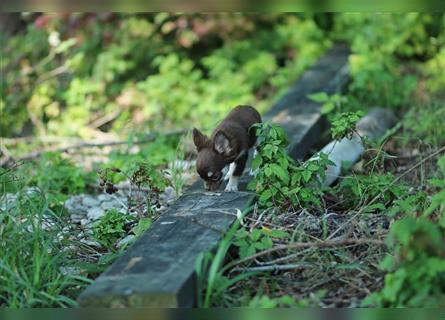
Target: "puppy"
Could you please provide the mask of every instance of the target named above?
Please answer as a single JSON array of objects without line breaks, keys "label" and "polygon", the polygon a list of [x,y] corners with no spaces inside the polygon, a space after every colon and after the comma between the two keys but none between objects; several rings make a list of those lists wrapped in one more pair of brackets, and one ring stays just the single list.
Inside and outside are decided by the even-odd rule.
[{"label": "puppy", "polygon": [[223,170],[227,165],[231,165],[226,176],[229,180],[224,191],[238,191],[238,181],[244,170],[248,156],[249,149],[253,147],[256,141],[256,137],[255,130],[251,129],[251,125],[262,122],[261,117],[257,110],[250,106],[236,106],[215,129],[210,138],[203,134],[195,128],[193,130],[193,140],[198,152],[196,167],[198,173],[204,181],[204,186],[206,190],[214,191],[218,188],[222,181],[223,175]]}]

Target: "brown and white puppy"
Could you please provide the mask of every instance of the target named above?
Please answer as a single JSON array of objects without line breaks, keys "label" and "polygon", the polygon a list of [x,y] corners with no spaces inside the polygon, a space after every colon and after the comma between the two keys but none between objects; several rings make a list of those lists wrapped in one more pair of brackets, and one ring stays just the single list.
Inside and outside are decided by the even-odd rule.
[{"label": "brown and white puppy", "polygon": [[261,122],[261,117],[257,110],[250,106],[236,106],[215,129],[210,138],[203,134],[195,128],[193,130],[193,140],[198,152],[196,167],[198,173],[204,181],[204,186],[206,190],[214,191],[218,188],[222,181],[223,175],[223,170],[227,165],[231,165],[226,176],[229,181],[224,191],[238,191],[238,181],[244,170],[248,157],[249,149],[253,147],[256,141],[255,130],[250,129],[253,124]]}]

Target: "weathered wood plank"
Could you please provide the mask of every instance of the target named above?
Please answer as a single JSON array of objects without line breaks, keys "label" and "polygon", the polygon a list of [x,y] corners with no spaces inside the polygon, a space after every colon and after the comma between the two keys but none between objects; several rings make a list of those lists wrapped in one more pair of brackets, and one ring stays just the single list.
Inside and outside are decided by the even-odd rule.
[{"label": "weathered wood plank", "polygon": [[[215,247],[224,233],[235,220],[236,210],[244,208],[253,194],[247,192],[227,193],[223,192],[209,193],[202,191],[202,184],[198,181],[159,219],[116,262],[79,296],[78,300],[81,306],[144,307],[185,307],[194,305],[196,291],[194,270],[196,258],[199,254]],[[264,117],[264,121],[272,121],[283,126],[289,136],[291,143],[289,151],[293,157],[300,158],[305,156],[312,145],[316,142],[324,124],[319,105],[308,100],[307,94],[323,91],[331,93],[341,88],[347,82],[347,62],[348,50],[343,46],[334,46],[315,66],[308,70],[283,98],[278,101]],[[240,189],[245,191],[245,185],[249,178],[243,177]]]}]

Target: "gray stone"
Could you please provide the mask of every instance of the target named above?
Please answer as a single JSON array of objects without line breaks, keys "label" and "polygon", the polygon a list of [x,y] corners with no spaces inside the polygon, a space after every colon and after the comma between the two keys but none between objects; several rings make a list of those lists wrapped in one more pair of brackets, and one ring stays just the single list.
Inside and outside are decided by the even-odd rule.
[{"label": "gray stone", "polygon": [[[202,182],[198,181],[191,187],[119,258],[90,286],[77,298],[82,307],[94,306],[111,307],[189,307],[194,305],[196,290],[195,263],[197,258],[201,253],[214,249],[227,230],[236,218],[237,211],[245,208],[252,198],[252,194],[244,191],[234,192],[202,192]],[[324,120],[320,113],[320,105],[308,100],[307,94],[323,91],[331,94],[343,87],[347,80],[347,67],[348,49],[342,46],[335,47],[313,67],[307,71],[291,90],[263,117],[266,121],[270,120],[283,126],[291,141],[289,152],[294,158],[303,158],[317,141],[323,129]],[[245,175],[241,181],[239,189],[243,190],[251,177]]]},{"label": "gray stone", "polygon": [[167,202],[171,200],[176,198],[175,191],[173,187],[169,186],[159,195],[159,199],[162,201]]},{"label": "gray stone", "polygon": [[133,242],[135,239],[136,238],[135,235],[131,234],[122,239],[116,243],[116,247],[120,249],[121,248]]},{"label": "gray stone", "polygon": [[10,210],[16,207],[17,203],[16,203],[18,196],[14,194],[10,193],[6,193],[1,199],[0,197],[0,209],[4,211],[9,210]]},{"label": "gray stone", "polygon": [[91,240],[85,239],[81,239],[80,242],[86,245],[94,247],[101,247],[101,244],[99,242]]},{"label": "gray stone", "polygon": [[73,223],[80,223],[81,220],[85,218],[85,216],[83,215],[76,214],[72,214],[71,213],[70,218]]},{"label": "gray stone", "polygon": [[84,196],[83,200],[82,198],[82,203],[84,206],[91,207],[95,207],[99,205],[99,200],[94,198],[91,196]]},{"label": "gray stone", "polygon": [[105,214],[105,210],[103,208],[99,207],[94,207],[96,208],[92,208],[87,212],[87,216],[89,220],[95,221],[99,219]]},{"label": "gray stone", "polygon": [[88,219],[81,219],[80,223],[83,227],[84,226],[88,225],[92,222]]},{"label": "gray stone", "polygon": [[111,200],[112,199],[110,195],[104,194],[100,194],[98,197],[98,199],[100,202],[107,201]]},{"label": "gray stone", "polygon": [[120,209],[122,206],[122,204],[117,201],[113,199],[114,200],[110,201],[102,202],[100,206],[104,211],[109,210],[114,208],[115,209]]},{"label": "gray stone", "polygon": [[74,196],[65,201],[64,206],[70,213],[76,213],[79,211],[84,211],[84,208],[82,203],[83,195],[77,195],[75,196]]}]

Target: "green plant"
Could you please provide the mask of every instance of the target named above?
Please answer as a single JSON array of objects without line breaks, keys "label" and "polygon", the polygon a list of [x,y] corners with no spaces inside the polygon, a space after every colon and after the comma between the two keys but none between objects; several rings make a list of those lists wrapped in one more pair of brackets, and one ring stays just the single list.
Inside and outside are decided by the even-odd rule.
[{"label": "green plant", "polygon": [[[373,14],[343,13],[336,16],[332,37],[348,41],[351,45],[352,54],[349,59],[352,79],[350,86],[351,94],[363,105],[369,106],[374,105],[383,105],[391,107],[403,107],[407,104],[417,84],[418,76],[412,72],[407,72],[406,68],[412,66],[416,60],[429,60],[429,74],[437,75],[436,71],[440,64],[440,51],[444,44],[443,29],[443,14],[410,13],[406,14],[391,14],[385,13]],[[441,81],[435,76],[435,90]],[[431,66],[435,67],[431,73]]]},{"label": "green plant", "polygon": [[112,209],[107,211],[103,217],[93,226],[93,237],[99,242],[106,247],[109,248],[113,247],[120,238],[126,234],[126,230],[125,229],[126,225],[133,221],[135,219],[129,215],[120,212],[115,209]]},{"label": "green plant", "polygon": [[152,219],[148,218],[143,218],[139,220],[135,227],[133,227],[131,231],[135,234],[136,237],[140,237],[151,225],[152,223]]},{"label": "green plant", "polygon": [[332,125],[331,130],[332,138],[335,140],[340,140],[344,138],[351,139],[352,135],[356,132],[356,125],[357,123],[363,115],[363,112],[360,111],[356,112],[351,112],[341,113],[334,116],[331,125]]},{"label": "green plant", "polygon": [[445,105],[440,101],[432,101],[431,103],[415,108],[411,108],[402,121],[408,140],[414,139],[418,139],[426,143],[433,145],[443,145],[445,142],[445,131],[443,123],[443,119],[445,118]]},{"label": "green plant", "polygon": [[304,302],[296,302],[295,299],[288,295],[286,295],[279,297],[271,298],[266,295],[257,296],[259,295],[257,295],[250,301],[248,307],[255,308],[266,308],[289,307],[301,307],[306,306]]},{"label": "green plant", "polygon": [[126,164],[126,172],[120,169],[115,167],[99,170],[98,173],[100,180],[100,185],[107,194],[115,194],[118,190],[114,181],[119,181],[124,178],[128,180],[130,184],[129,195],[128,193],[129,206],[129,210],[135,209],[140,217],[144,217],[144,212],[142,204],[145,204],[148,214],[154,214],[154,206],[160,207],[159,198],[159,194],[164,191],[169,182],[160,170],[145,161],[132,161]]},{"label": "green plant", "polygon": [[435,211],[439,218],[439,225],[445,229],[445,156],[442,156],[437,162],[438,167],[441,172],[440,173],[442,177],[429,180],[430,185],[438,189],[438,192],[434,194],[431,198],[431,203],[429,207],[425,210],[424,215],[427,216],[431,215]]},{"label": "green plant", "polygon": [[69,195],[77,194],[83,192],[89,184],[93,184],[94,180],[93,174],[84,171],[73,163],[72,161],[64,157],[59,153],[44,153],[38,161],[36,165],[28,165],[23,167],[19,167],[18,170],[25,170],[28,176],[25,178],[30,186],[34,185],[40,188],[47,194],[48,200],[52,205],[62,205]]},{"label": "green plant", "polygon": [[[392,307],[445,307],[445,251],[443,244],[445,237],[445,194],[443,189],[445,185],[445,155],[438,160],[438,166],[441,171],[442,178],[430,180],[431,185],[437,187],[438,191],[431,198],[430,206],[425,205],[425,195],[419,193],[408,201],[404,201],[402,206],[397,203],[397,211],[403,211],[407,215],[394,223],[390,230],[389,244],[395,255],[389,255],[381,262],[381,267],[388,272],[385,278],[385,284],[382,290],[371,295],[365,300],[364,304],[377,306]],[[421,199],[421,205],[417,199]],[[419,211],[423,213],[419,216]]]},{"label": "green plant", "polygon": [[309,160],[305,163],[298,163],[291,158],[287,153],[287,138],[282,128],[278,126],[268,123],[264,123],[255,126],[258,139],[258,153],[252,163],[252,170],[258,170],[257,174],[249,184],[248,188],[257,192],[259,196],[258,202],[263,206],[273,206],[287,208],[291,206],[295,206],[320,205],[320,198],[323,193],[320,182],[320,178],[324,179],[326,166],[333,163],[327,159],[327,155],[322,153],[316,158]]},{"label": "green plant", "polygon": [[239,255],[241,259],[245,258],[256,253],[258,251],[265,250],[271,248],[273,244],[272,238],[282,238],[289,237],[289,233],[279,230],[271,230],[263,226],[261,229],[254,229],[249,232],[249,231],[244,228],[240,228],[235,235],[234,239],[233,244],[239,248]]},{"label": "green plant", "polygon": [[[30,189],[25,186],[19,186],[14,172],[3,173],[2,184],[15,184],[19,189],[15,195],[6,199],[6,194],[0,194],[0,253],[0,306],[13,308],[34,307],[73,307],[78,305],[73,298],[90,280],[74,273],[64,272],[64,268],[68,268],[77,264],[66,249],[69,244],[57,237],[62,228],[59,218],[61,215],[58,208],[53,208],[46,195],[41,189],[35,188]],[[13,189],[10,187],[2,186],[6,189]]]},{"label": "green plant", "polygon": [[340,182],[336,188],[336,192],[342,194],[348,205],[352,206],[361,204],[362,205],[367,205],[370,201],[374,200],[373,208],[385,209],[385,205],[389,205],[394,201],[402,198],[407,193],[407,189],[405,185],[400,183],[392,184],[395,178],[391,173],[383,174],[370,173],[366,175],[355,175],[344,177]]},{"label": "green plant", "polygon": [[321,112],[323,114],[328,114],[333,112],[334,111],[339,111],[344,108],[343,107],[348,101],[347,97],[337,93],[329,96],[329,95],[324,92],[320,92],[316,93],[307,95],[309,99],[313,101],[318,103],[322,103]]},{"label": "green plant", "polygon": [[411,216],[395,222],[391,230],[390,244],[396,256],[389,255],[381,264],[382,268],[389,272],[385,277],[385,286],[381,291],[373,294],[364,301],[364,305],[370,305],[384,307],[444,307],[445,295],[445,253],[443,247],[444,229],[433,222],[423,217],[415,218]]},{"label": "green plant", "polygon": [[[209,252],[204,253],[199,256],[196,261],[195,266],[197,277],[197,290],[198,294],[197,299],[197,303],[198,307],[210,307],[216,304],[221,304],[226,290],[238,282],[254,275],[256,273],[247,272],[231,277],[225,274],[230,267],[230,265],[224,265],[225,259],[229,249],[233,243],[235,235],[240,227],[240,223],[238,219],[235,222],[226,233],[220,242],[215,253]],[[248,206],[241,214],[241,218],[252,209]]]},{"label": "green plant", "polygon": [[182,136],[177,146],[176,151],[176,156],[174,161],[169,171],[170,179],[171,184],[174,189],[176,197],[179,197],[182,193],[183,188],[186,181],[184,177],[185,168],[180,164],[185,161],[185,152],[184,148],[186,141],[191,141],[191,133]]}]

